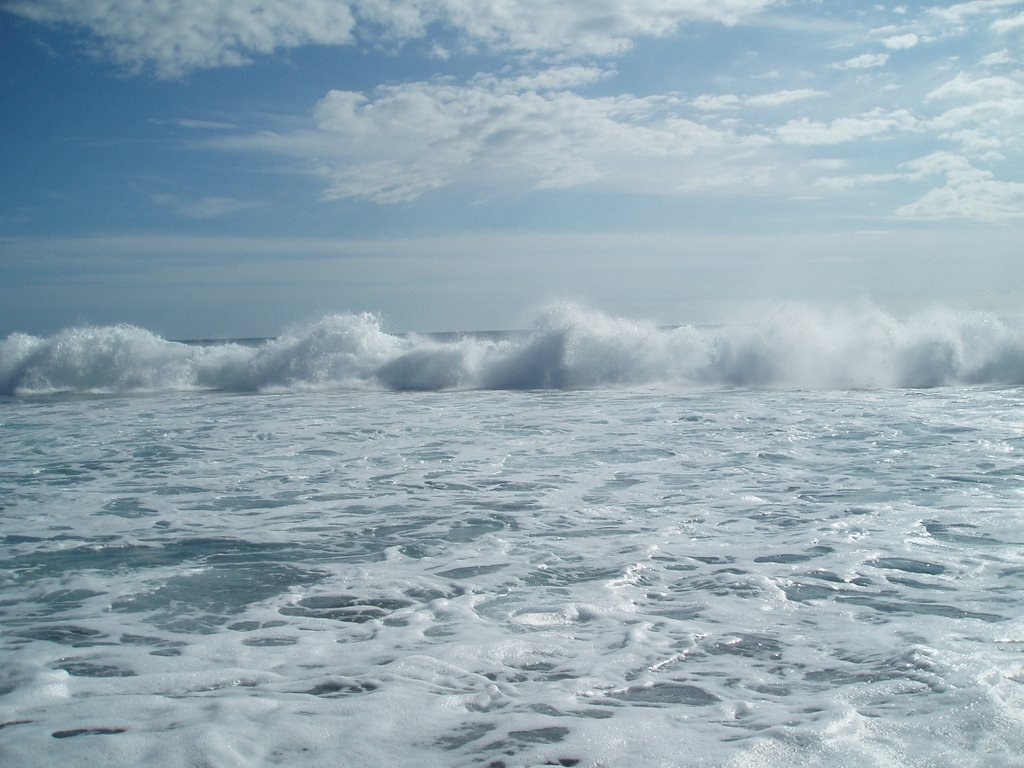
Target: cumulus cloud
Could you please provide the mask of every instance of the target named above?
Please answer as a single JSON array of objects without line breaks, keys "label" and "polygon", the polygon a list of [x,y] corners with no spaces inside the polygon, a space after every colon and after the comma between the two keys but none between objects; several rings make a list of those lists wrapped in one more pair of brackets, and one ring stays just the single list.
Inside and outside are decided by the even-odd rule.
[{"label": "cumulus cloud", "polygon": [[771,107],[790,104],[796,102],[827,95],[825,92],[813,89],[795,89],[791,90],[782,90],[746,98],[745,103],[752,106],[765,107]]},{"label": "cumulus cloud", "polygon": [[739,108],[742,103],[740,97],[734,94],[702,94],[691,101],[691,106],[696,109],[701,111],[714,112]]},{"label": "cumulus cloud", "polygon": [[899,50],[912,48],[919,43],[919,38],[917,34],[911,33],[906,34],[891,36],[883,40],[884,46],[891,50]]},{"label": "cumulus cloud", "polygon": [[973,78],[961,71],[957,76],[937,87],[927,94],[926,100],[949,99],[966,99],[970,100],[1003,98],[1024,94],[1024,86],[1012,77],[996,76]]},{"label": "cumulus cloud", "polygon": [[159,77],[175,78],[196,69],[245,64],[253,56],[304,45],[345,45],[361,37],[400,42],[425,37],[431,25],[444,26],[470,46],[483,46],[502,51],[612,55],[628,50],[638,38],[668,36],[683,24],[700,20],[732,25],[772,4],[776,0],[629,0],[613,3],[572,0],[556,3],[539,0],[331,0],[177,0],[173,3],[148,0],[10,0],[2,9],[42,23],[69,25],[86,30],[116,62],[136,71],[150,65]]},{"label": "cumulus cloud", "polygon": [[929,220],[945,220],[952,219],[986,221],[993,222],[1024,219],[1024,183],[997,180],[992,172],[974,167],[967,158],[946,152],[938,152],[901,165],[911,178],[945,177],[942,186],[932,188],[919,199],[896,210],[895,215],[902,218]]},{"label": "cumulus cloud", "polygon": [[840,144],[870,137],[876,137],[894,131],[909,131],[919,128],[919,120],[907,110],[884,111],[879,108],[855,117],[838,118],[828,123],[812,121],[806,118],[789,121],[776,129],[776,134],[781,141],[788,144],[803,145],[829,145]]},{"label": "cumulus cloud", "polygon": [[[309,163],[326,183],[323,196],[325,200],[364,199],[383,204],[409,202],[433,190],[453,185],[492,189],[505,187],[551,189],[607,182],[622,191],[667,191],[723,184],[721,172],[703,174],[700,168],[727,153],[756,152],[767,140],[700,124],[679,114],[684,103],[676,96],[616,96],[589,98],[563,89],[538,86],[575,81],[572,72],[558,69],[529,76],[501,78],[486,74],[463,84],[445,80],[386,85],[367,93],[338,90],[329,92],[313,108],[311,125],[304,131],[287,134],[261,134],[212,140],[212,147],[290,155]],[[764,171],[751,165],[747,172],[750,179]]]},{"label": "cumulus cloud", "polygon": [[889,59],[889,55],[884,53],[878,53],[876,54],[865,54],[832,64],[831,66],[836,69],[854,70],[876,68],[886,65]]},{"label": "cumulus cloud", "polygon": [[1015,60],[1007,49],[1001,50],[988,54],[981,59],[980,64],[984,67],[1000,67],[1006,65],[1012,64]]},{"label": "cumulus cloud", "polygon": [[15,0],[4,6],[5,10],[39,22],[69,25],[85,29],[98,40],[103,50],[116,62],[136,71],[149,64],[160,77],[173,78],[195,69],[246,64],[252,55],[266,54],[278,49],[310,44],[345,44],[351,42],[355,21],[347,4],[312,0],[183,0],[171,3],[146,0]]},{"label": "cumulus cloud", "polygon": [[945,82],[927,94],[926,101],[954,105],[929,119],[929,127],[937,131],[945,138],[960,142],[963,151],[982,154],[994,152],[1009,144],[1019,144],[1019,138],[1024,132],[1024,84],[1017,73],[1012,77],[997,75],[976,77],[960,72],[952,79]]},{"label": "cumulus cloud", "polygon": [[734,110],[743,106],[762,107],[772,107],[786,105],[808,99],[827,95],[825,92],[813,89],[794,89],[792,90],[781,90],[753,96],[740,96],[733,94],[704,94],[693,99],[690,104],[693,108],[703,112],[721,112],[727,110]]},{"label": "cumulus cloud", "polygon": [[[957,3],[947,7],[932,7],[928,9],[929,13],[952,27],[954,31],[962,31],[969,19],[987,15],[1002,15],[1008,9],[1022,5],[1021,0],[968,0],[968,2]],[[999,23],[999,19],[995,23]]]},{"label": "cumulus cloud", "polygon": [[[845,191],[856,187],[894,183],[924,183],[931,187],[913,202],[897,207],[892,214],[898,218],[928,221],[951,220],[997,222],[1024,219],[1024,183],[997,179],[992,171],[977,167],[967,156],[945,151],[939,151],[898,165],[894,171],[886,173],[825,176],[816,180],[816,186],[833,191]],[[937,178],[940,183],[932,187]]]},{"label": "cumulus cloud", "polygon": [[997,20],[992,26],[995,31],[1001,33],[1007,33],[1024,30],[1024,12],[1023,12],[1011,18]]}]

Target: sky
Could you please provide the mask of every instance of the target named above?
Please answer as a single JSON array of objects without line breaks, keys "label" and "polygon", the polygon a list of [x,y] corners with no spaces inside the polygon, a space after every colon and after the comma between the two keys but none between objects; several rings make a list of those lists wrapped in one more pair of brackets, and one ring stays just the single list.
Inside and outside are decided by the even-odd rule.
[{"label": "sky", "polygon": [[798,0],[120,0],[0,0],[0,333],[48,334],[75,324],[135,323],[170,338],[265,336],[328,312],[377,312],[389,330],[521,329],[545,304],[570,299],[613,314],[667,323],[722,322],[773,302],[870,303],[899,314],[940,306],[1024,316],[1024,0],[883,3]]}]

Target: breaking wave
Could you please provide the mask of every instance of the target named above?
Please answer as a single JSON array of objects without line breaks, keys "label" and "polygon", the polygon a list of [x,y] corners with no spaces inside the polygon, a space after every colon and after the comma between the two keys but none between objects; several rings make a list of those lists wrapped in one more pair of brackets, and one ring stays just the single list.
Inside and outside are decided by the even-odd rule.
[{"label": "breaking wave", "polygon": [[902,319],[876,308],[828,310],[805,306],[779,307],[754,321],[721,326],[659,327],[652,323],[613,317],[574,305],[556,305],[542,314],[528,333],[398,336],[383,331],[379,318],[370,314],[331,314],[255,347],[231,342],[201,345],[169,341],[136,326],[74,327],[47,338],[15,333],[0,342],[0,394],[19,395],[61,392],[135,392],[204,389],[243,391],[335,389],[447,390],[452,389],[565,389],[647,385],[706,387],[861,389],[931,387],[958,384],[1024,384],[1024,331],[987,314],[939,311]]}]

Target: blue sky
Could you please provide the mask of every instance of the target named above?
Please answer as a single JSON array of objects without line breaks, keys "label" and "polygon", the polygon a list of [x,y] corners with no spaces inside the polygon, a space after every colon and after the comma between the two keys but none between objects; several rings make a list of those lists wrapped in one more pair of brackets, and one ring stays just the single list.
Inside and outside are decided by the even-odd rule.
[{"label": "blue sky", "polygon": [[0,332],[48,333],[75,323],[136,323],[171,337],[272,335],[291,322],[334,311],[376,311],[391,329],[433,330],[522,327],[540,305],[567,298],[613,313],[672,323],[722,321],[759,302],[872,302],[901,313],[938,305],[1024,315],[1024,0],[900,4],[790,0],[347,0],[0,0]]}]

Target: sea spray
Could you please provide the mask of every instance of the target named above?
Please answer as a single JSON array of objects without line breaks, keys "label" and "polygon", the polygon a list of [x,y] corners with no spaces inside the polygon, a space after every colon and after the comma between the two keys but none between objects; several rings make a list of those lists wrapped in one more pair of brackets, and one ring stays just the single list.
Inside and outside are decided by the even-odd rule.
[{"label": "sea spray", "polygon": [[0,343],[0,393],[24,395],[53,392],[114,392],[210,389],[229,391],[355,389],[430,390],[459,389],[572,389],[617,386],[724,387],[836,389],[921,388],[958,384],[1024,384],[1024,331],[987,314],[941,311],[900,318],[872,306],[827,309],[806,305],[779,306],[755,318],[717,326],[660,327],[651,322],[618,318],[569,303],[545,310],[528,333],[474,335],[470,332],[451,338],[387,333],[374,314],[333,314],[291,329],[257,347],[230,343],[194,345],[168,341],[135,326],[75,327],[46,338],[13,333]]}]

